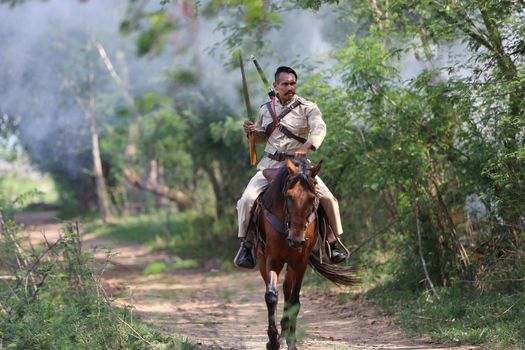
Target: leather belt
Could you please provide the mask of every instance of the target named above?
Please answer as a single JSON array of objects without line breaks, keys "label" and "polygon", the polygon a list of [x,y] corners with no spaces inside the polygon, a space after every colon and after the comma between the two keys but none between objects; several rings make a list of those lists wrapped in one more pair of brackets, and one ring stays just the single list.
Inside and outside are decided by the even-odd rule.
[{"label": "leather belt", "polygon": [[266,153],[266,156],[271,159],[277,161],[283,161],[294,157],[294,155],[290,155],[282,152],[277,152],[277,150],[274,154]]}]

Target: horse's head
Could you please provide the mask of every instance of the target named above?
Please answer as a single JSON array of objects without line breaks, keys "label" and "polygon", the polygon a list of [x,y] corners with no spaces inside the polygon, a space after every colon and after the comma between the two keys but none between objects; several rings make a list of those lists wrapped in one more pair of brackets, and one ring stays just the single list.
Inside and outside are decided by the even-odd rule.
[{"label": "horse's head", "polygon": [[284,194],[286,201],[286,220],[288,245],[293,248],[297,248],[303,245],[309,238],[307,234],[309,232],[310,224],[315,220],[319,199],[316,193],[316,183],[315,176],[319,173],[321,166],[321,162],[316,166],[312,167],[306,158],[300,158],[298,159],[290,159],[287,161],[288,179],[284,188]]}]

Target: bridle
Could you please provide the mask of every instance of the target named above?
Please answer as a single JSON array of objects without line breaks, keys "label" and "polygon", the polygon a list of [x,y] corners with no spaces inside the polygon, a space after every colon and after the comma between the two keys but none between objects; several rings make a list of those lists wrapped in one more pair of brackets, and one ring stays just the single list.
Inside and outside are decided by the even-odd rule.
[{"label": "bridle", "polygon": [[[294,186],[297,181],[302,181],[302,183],[306,188],[315,193],[315,195],[311,211],[306,219],[304,231],[305,233],[312,223],[318,217],[319,197],[315,190],[315,187],[317,183],[315,179],[309,176],[309,169],[307,169],[308,173],[306,174],[302,171],[293,176],[287,174],[283,181],[281,196],[286,198],[285,209],[285,215],[284,222],[267,208],[263,200],[263,196],[262,195],[258,197],[255,211],[262,210],[263,215],[273,228],[273,229],[286,238],[288,237],[291,227],[291,215],[292,199],[287,195],[287,191]],[[264,250],[266,244],[265,240],[261,235],[260,230],[257,230],[258,241],[261,242]],[[256,221],[254,226],[258,227],[258,221]],[[259,215],[255,215],[256,219]]]},{"label": "bridle", "polygon": [[[285,232],[281,232],[286,236],[288,236],[291,227],[290,212],[291,214],[292,199],[286,195],[287,190],[293,186],[296,182],[301,181],[307,184],[307,188],[308,187],[315,192],[316,181],[307,177],[304,173],[300,173],[292,177],[288,177],[286,184],[283,189],[283,195],[286,199],[285,212]],[[319,197],[316,192],[314,199],[312,209],[306,220],[304,229],[303,233],[307,231],[310,225],[317,217],[317,211],[319,204]]]}]

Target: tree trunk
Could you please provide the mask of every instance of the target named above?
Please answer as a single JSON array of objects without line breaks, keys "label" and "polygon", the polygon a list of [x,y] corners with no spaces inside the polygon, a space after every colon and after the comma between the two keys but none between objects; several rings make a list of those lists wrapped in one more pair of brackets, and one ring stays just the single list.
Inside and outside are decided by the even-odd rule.
[{"label": "tree trunk", "polygon": [[100,154],[99,139],[96,126],[95,104],[94,89],[94,72],[92,59],[89,58],[88,84],[89,92],[89,99],[85,115],[90,125],[90,133],[93,164],[93,176],[95,177],[97,194],[99,211],[103,222],[106,223],[112,220],[112,216],[110,211],[109,200],[107,194],[105,180],[103,174],[102,164]]},{"label": "tree trunk", "polygon": [[[184,210],[190,206],[191,202],[188,195],[180,191],[165,186],[162,180],[162,175],[159,171],[158,167],[157,160],[153,158],[149,160],[149,171],[145,180],[135,171],[130,163],[134,162],[137,155],[137,142],[140,132],[137,124],[134,120],[130,122],[128,130],[128,141],[125,152],[127,163],[122,169],[124,177],[130,185],[153,194],[158,197],[157,204],[160,204],[159,200],[166,198],[171,201],[175,202],[180,210]],[[115,69],[104,47],[99,43],[97,43],[97,48],[100,56],[111,76],[119,86],[126,102],[131,109],[138,115],[135,107],[127,74],[122,79]],[[116,52],[123,66],[127,66],[125,62],[123,52]]]},{"label": "tree trunk", "polygon": [[223,200],[223,196],[222,191],[219,180],[218,180],[216,175],[211,165],[205,167],[205,172],[206,172],[211,183],[214,194],[216,199],[216,203],[215,206],[217,216],[220,217],[224,215]]}]

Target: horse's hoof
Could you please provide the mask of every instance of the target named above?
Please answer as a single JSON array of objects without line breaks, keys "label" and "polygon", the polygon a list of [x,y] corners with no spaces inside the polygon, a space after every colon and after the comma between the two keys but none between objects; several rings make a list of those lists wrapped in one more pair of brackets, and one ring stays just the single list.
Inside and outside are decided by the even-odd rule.
[{"label": "horse's hoof", "polygon": [[266,345],[266,349],[269,350],[279,350],[280,348],[280,344],[277,340],[277,342],[273,343],[275,342],[268,342]]},{"label": "horse's hoof", "polygon": [[295,341],[287,341],[287,350],[297,350],[296,343]]}]

